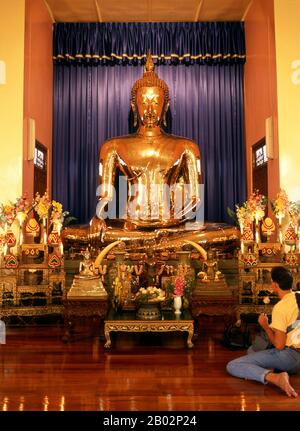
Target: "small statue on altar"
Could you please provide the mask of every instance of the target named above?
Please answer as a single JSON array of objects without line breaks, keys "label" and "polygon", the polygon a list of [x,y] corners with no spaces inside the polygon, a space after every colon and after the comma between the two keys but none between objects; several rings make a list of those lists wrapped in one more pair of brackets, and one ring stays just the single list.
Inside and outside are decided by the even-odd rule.
[{"label": "small statue on altar", "polygon": [[67,295],[68,299],[81,298],[85,297],[87,298],[91,297],[104,298],[108,297],[107,293],[99,276],[101,275],[95,274],[95,266],[88,249],[87,249],[82,253],[84,260],[80,262],[79,267],[79,274],[75,275],[73,281],[72,285]]},{"label": "small statue on altar", "polygon": [[91,258],[90,253],[88,249],[86,249],[82,254],[84,258],[84,260],[80,262],[79,267],[79,274],[74,276],[77,278],[87,278],[89,279],[94,278],[98,278],[94,271],[95,271],[94,264],[93,260]]},{"label": "small statue on altar", "polygon": [[204,280],[202,281],[218,281],[224,278],[224,276],[220,270],[219,272],[218,266],[218,262],[214,255],[213,251],[209,250],[207,254],[207,259],[203,264],[203,270],[197,275]]}]

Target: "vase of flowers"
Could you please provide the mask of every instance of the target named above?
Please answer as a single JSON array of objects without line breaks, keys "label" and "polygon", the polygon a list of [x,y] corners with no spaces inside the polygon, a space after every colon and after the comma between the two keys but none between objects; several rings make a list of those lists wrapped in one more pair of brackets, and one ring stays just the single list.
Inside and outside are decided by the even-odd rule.
[{"label": "vase of flowers", "polygon": [[173,303],[176,316],[181,314],[182,302],[182,296],[184,295],[185,285],[185,281],[184,277],[180,276],[178,276],[177,278],[176,276],[174,287],[174,299]]}]

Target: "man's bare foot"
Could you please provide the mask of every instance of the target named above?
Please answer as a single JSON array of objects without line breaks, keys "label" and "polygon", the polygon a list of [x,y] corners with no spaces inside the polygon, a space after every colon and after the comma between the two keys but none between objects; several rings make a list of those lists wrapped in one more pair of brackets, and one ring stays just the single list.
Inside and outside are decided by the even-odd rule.
[{"label": "man's bare foot", "polygon": [[296,391],[294,389],[290,384],[289,380],[289,376],[287,372],[275,373],[271,372],[266,375],[265,380],[277,386],[283,390],[289,397],[294,396],[292,397],[297,397],[298,395]]}]

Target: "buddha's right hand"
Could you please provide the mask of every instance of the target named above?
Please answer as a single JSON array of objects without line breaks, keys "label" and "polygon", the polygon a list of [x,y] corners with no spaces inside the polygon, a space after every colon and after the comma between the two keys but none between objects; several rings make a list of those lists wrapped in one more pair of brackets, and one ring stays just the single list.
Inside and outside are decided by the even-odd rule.
[{"label": "buddha's right hand", "polygon": [[91,220],[90,222],[89,233],[89,238],[91,242],[102,242],[106,231],[106,225],[104,220],[100,218],[98,218],[96,214]]}]

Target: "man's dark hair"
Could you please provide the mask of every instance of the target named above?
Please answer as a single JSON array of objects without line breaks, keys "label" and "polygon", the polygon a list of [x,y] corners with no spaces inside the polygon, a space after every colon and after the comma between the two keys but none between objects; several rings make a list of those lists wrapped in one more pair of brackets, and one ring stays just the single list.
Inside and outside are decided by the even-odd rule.
[{"label": "man's dark hair", "polygon": [[282,266],[278,266],[280,267],[274,267],[271,272],[271,277],[273,281],[277,283],[282,290],[290,290],[292,287],[293,282],[293,278],[291,272],[286,268]]}]

